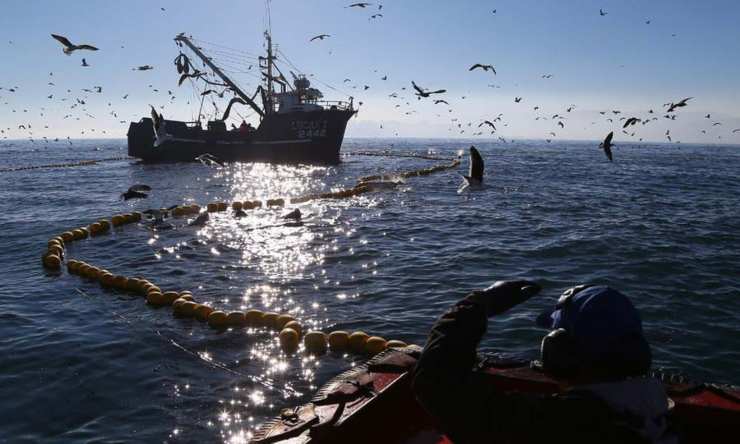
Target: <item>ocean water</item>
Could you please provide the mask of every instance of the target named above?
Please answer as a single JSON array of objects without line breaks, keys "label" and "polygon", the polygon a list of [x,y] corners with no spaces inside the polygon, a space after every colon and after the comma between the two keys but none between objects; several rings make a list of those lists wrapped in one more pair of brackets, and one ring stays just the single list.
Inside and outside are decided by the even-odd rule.
[{"label": "ocean water", "polygon": [[[629,295],[641,311],[646,332],[653,346],[656,365],[700,379],[739,384],[740,376],[740,146],[624,145],[614,148],[615,163],[608,163],[594,142],[521,142],[507,144],[476,142],[487,164],[486,188],[471,194],[456,193],[467,159],[459,169],[410,179],[396,190],[363,195],[356,199],[312,202],[298,206],[306,217],[303,227],[283,227],[279,217],[288,210],[257,209],[238,221],[228,213],[217,214],[204,228],[188,227],[182,219],[173,220],[174,229],[153,232],[149,224],[129,225],[104,236],[73,243],[66,254],[121,274],[147,277],[167,289],[190,289],[198,300],[226,310],[252,308],[292,313],[311,328],[357,330],[421,345],[435,318],[470,290],[486,286],[497,279],[527,277],[543,284],[543,293],[491,323],[481,349],[533,358],[544,332],[533,325],[535,314],[553,303],[564,288],[583,282],[610,284]],[[192,202],[248,200],[292,196],[354,185],[358,176],[426,167],[440,162],[421,159],[348,155],[340,166],[324,167],[235,164],[215,169],[198,164],[142,165],[126,159],[85,166],[0,172],[0,400],[0,442],[241,442],[257,425],[284,407],[304,401],[331,376],[348,368],[360,358],[329,354],[318,358],[281,354],[273,332],[243,329],[217,333],[198,321],[173,318],[171,310],[149,308],[142,298],[106,289],[78,277],[44,270],[39,259],[49,237],[113,214]],[[0,169],[125,156],[125,141],[84,141],[50,143],[0,142]],[[443,140],[346,140],[343,152],[386,150],[453,157],[469,143]],[[148,199],[121,201],[118,194],[137,182],[154,188]]]}]

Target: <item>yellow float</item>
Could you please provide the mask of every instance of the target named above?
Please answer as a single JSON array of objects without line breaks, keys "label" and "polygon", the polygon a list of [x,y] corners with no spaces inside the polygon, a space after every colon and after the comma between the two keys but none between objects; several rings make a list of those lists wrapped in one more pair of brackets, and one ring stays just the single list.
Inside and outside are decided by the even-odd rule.
[{"label": "yellow float", "polygon": [[387,342],[386,347],[387,348],[402,348],[407,346],[408,345],[404,342],[399,340],[391,340]]},{"label": "yellow float", "polygon": [[381,352],[386,349],[387,345],[387,341],[381,337],[373,336],[368,338],[365,344],[365,350],[368,354],[373,356]]},{"label": "yellow float", "polygon": [[334,331],[329,334],[328,339],[329,345],[332,351],[338,352],[342,352],[347,349],[349,342],[349,333],[345,331]]},{"label": "yellow float", "polygon": [[363,353],[365,349],[365,345],[369,337],[369,335],[361,331],[354,332],[349,335],[348,342],[349,349],[353,352],[359,354]]},{"label": "yellow float", "polygon": [[279,331],[283,329],[285,325],[292,321],[296,321],[295,320],[291,315],[286,314],[282,314],[277,317],[274,324],[274,328]]},{"label": "yellow float", "polygon": [[218,329],[223,329],[228,327],[227,314],[222,311],[214,311],[208,316],[207,320],[208,324],[213,328]]},{"label": "yellow float", "polygon": [[284,325],[283,329],[291,329],[295,330],[299,337],[300,336],[302,335],[302,327],[300,323],[294,320],[293,320]]},{"label": "yellow float", "polygon": [[304,344],[306,349],[309,353],[318,354],[322,354],[326,352],[327,348],[327,337],[325,333],[318,331],[310,331],[305,334],[304,339]]},{"label": "yellow float", "polygon": [[256,327],[261,325],[262,318],[264,314],[262,311],[252,309],[245,312],[245,320],[247,326]]},{"label": "yellow float", "polygon": [[209,317],[214,311],[212,307],[202,304],[198,304],[194,311],[195,318],[201,321],[207,321]]},{"label": "yellow float", "polygon": [[241,327],[245,325],[245,316],[244,312],[240,311],[233,311],[227,314],[227,322],[229,326],[237,327]]},{"label": "yellow float", "polygon": [[280,331],[279,336],[280,345],[282,350],[287,353],[292,353],[296,351],[298,347],[299,341],[299,335],[294,329],[290,328],[286,328]]}]

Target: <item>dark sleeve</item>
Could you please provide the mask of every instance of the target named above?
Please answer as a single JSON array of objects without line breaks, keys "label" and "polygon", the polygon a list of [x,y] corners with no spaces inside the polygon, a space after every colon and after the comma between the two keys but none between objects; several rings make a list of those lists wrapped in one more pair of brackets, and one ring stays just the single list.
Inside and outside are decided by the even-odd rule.
[{"label": "dark sleeve", "polygon": [[477,346],[487,328],[487,315],[484,306],[471,300],[468,296],[448,310],[434,325],[413,374],[412,387],[419,402],[438,422],[443,431],[456,443],[509,442],[512,438],[517,442],[547,440],[554,430],[562,430],[564,424],[573,424],[597,419],[589,414],[579,415],[573,412],[591,409],[578,400],[557,400],[551,397],[523,394],[505,394],[496,390],[474,368],[477,357]]}]

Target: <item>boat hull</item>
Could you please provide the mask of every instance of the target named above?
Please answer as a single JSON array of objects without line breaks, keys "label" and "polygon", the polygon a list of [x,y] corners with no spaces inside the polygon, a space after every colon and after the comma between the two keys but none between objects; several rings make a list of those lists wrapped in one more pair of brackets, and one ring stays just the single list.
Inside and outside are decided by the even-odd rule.
[{"label": "boat hull", "polygon": [[[440,429],[434,418],[430,417],[416,400],[411,388],[410,371],[414,366],[420,349],[414,345],[404,349],[393,349],[383,352],[369,361],[333,378],[317,394],[310,403],[291,409],[286,409],[274,420],[268,421],[255,431],[251,444],[315,444],[351,442],[357,444],[451,444],[452,442]],[[661,381],[675,405],[668,417],[683,443],[728,442],[727,438],[736,435],[737,425],[740,421],[740,388],[693,382],[679,376],[656,373],[652,376]],[[499,389],[503,396],[508,393],[527,393],[544,396],[566,392],[570,387],[567,381],[554,379],[524,362],[486,360],[477,377]]]},{"label": "boat hull", "polygon": [[189,127],[183,122],[165,121],[159,137],[156,141],[152,121],[149,117],[130,124],[128,135],[128,154],[145,162],[188,162],[203,154],[210,154],[223,161],[248,161],[278,163],[295,163],[336,164],[340,162],[340,152],[347,123],[355,111],[345,110],[324,110],[320,111],[273,114],[265,117],[258,129],[248,132],[242,132],[238,130],[226,131],[225,128],[205,130]]}]

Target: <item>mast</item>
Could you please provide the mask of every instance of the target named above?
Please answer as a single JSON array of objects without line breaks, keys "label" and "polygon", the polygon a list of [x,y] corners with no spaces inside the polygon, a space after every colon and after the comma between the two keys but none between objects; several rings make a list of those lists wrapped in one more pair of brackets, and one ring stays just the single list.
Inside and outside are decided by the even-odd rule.
[{"label": "mast", "polygon": [[215,65],[211,61],[207,56],[184,35],[180,34],[175,37],[175,41],[183,43],[194,53],[227,85],[242,99],[246,102],[262,117],[264,117],[265,113],[256,103],[235,84]]},{"label": "mast", "polygon": [[273,86],[273,77],[272,73],[273,61],[272,44],[271,37],[270,33],[266,30],[265,35],[267,42],[267,81],[268,101],[265,107],[265,111],[268,113],[272,113],[274,111],[273,100],[274,93]]}]

